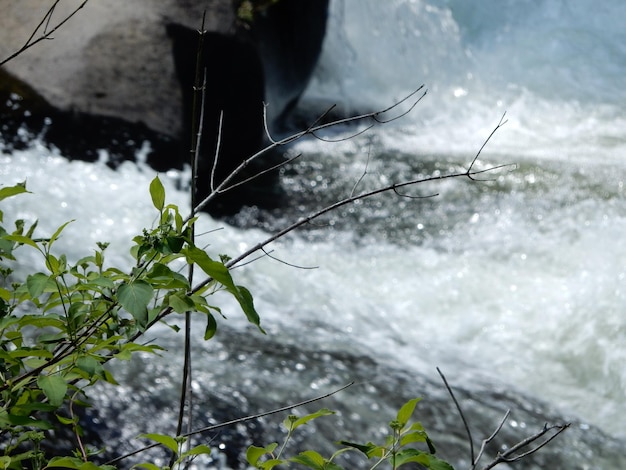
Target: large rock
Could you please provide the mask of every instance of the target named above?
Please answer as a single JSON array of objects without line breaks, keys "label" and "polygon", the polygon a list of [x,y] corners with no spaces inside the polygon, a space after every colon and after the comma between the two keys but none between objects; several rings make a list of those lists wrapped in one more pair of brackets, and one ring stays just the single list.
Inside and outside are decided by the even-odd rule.
[{"label": "large rock", "polygon": [[[3,123],[3,137],[14,134],[20,119],[28,123],[33,134],[40,134],[70,158],[97,159],[97,148],[108,148],[112,154],[112,165],[132,155],[143,140],[149,140],[153,147],[147,162],[159,170],[178,167],[189,158],[190,104],[199,28],[206,8],[204,29],[208,31],[202,65],[207,67],[206,116],[200,168],[201,197],[208,191],[219,111],[225,111],[220,156],[215,174],[217,183],[243,160],[260,148],[263,142],[262,101],[269,101],[270,126],[282,119],[303,91],[318,57],[325,30],[328,0],[281,0],[268,6],[255,1],[255,15],[252,23],[244,24],[236,18],[233,0],[196,1],[192,0],[91,0],[53,34],[52,39],[42,41],[5,65],[0,75],[0,99],[5,103],[0,112],[5,122],[8,113],[16,120],[13,126]],[[0,22],[0,60],[20,49],[35,30],[34,40],[42,35],[46,28],[39,26],[52,4],[47,0],[4,0]],[[243,204],[264,204],[263,191],[247,194],[231,192],[225,213],[236,211]],[[44,24],[50,30],[81,4],[82,0],[66,0],[59,3]]]},{"label": "large rock", "polygon": [[[91,0],[72,18],[53,34],[53,39],[42,41],[7,64],[6,69],[36,90],[53,106],[62,109],[121,118],[133,122],[141,121],[155,131],[176,135],[181,129],[181,94],[175,71],[170,42],[165,27],[166,22],[176,22],[200,29],[204,7],[207,8],[206,29],[226,33],[234,27],[235,19],[230,0],[216,0],[203,2],[176,0]],[[52,3],[48,0],[3,0],[0,18],[0,57],[7,57],[23,45],[45,15]],[[64,0],[56,6],[49,25],[54,26],[80,4],[81,0]],[[41,35],[42,27],[35,38]]]}]

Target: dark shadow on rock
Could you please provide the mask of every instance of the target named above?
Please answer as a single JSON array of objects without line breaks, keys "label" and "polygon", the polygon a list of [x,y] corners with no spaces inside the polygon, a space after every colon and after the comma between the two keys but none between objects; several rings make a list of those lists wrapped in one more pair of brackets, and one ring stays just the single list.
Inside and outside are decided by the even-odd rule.
[{"label": "dark shadow on rock", "polygon": [[[206,70],[206,85],[202,132],[199,155],[196,198],[199,202],[211,193],[211,188],[219,185],[240,165],[264,146],[263,102],[265,89],[263,68],[255,46],[238,37],[209,32],[205,33],[202,40],[200,63],[197,64],[200,36],[198,32],[182,25],[170,24],[167,29],[172,41],[175,66],[181,84],[183,100],[183,151],[189,155],[196,135],[192,132],[194,89],[198,64],[201,78]],[[213,216],[226,216],[234,214],[243,206],[273,207],[279,203],[280,196],[277,173],[273,171],[226,192],[214,199],[206,209]],[[265,157],[252,162],[232,181],[236,184],[275,164],[276,159]],[[198,92],[198,101],[203,100]]]},{"label": "dark shadow on rock", "polygon": [[123,161],[135,161],[137,152],[148,142],[150,149],[146,153],[146,162],[157,171],[182,168],[182,162],[177,154],[179,147],[175,139],[149,129],[143,122],[133,123],[119,118],[94,115],[83,112],[64,111],[54,107],[32,88],[4,71],[0,70],[0,136],[3,142],[3,151],[7,153],[28,148],[36,137],[50,149],[56,149],[66,158],[94,162],[100,158],[100,150],[106,150],[108,155],[106,164],[112,168],[117,168]]},{"label": "dark shadow on rock", "polygon": [[271,127],[278,130],[288,127],[292,112],[305,89],[317,64],[325,35],[328,16],[329,0],[284,0],[272,4],[257,14],[250,26],[250,33],[258,47],[265,71],[266,81],[266,96]]}]

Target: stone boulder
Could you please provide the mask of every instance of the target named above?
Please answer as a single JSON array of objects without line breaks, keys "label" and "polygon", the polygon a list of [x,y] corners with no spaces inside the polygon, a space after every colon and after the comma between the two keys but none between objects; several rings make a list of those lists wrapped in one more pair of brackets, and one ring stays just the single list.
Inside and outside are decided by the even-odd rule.
[{"label": "stone boulder", "polygon": [[[198,38],[204,12],[206,39],[203,67],[207,68],[209,77],[206,98],[206,115],[200,172],[201,196],[208,191],[219,111],[225,111],[216,182],[263,145],[262,102],[268,101],[269,127],[285,121],[287,113],[303,91],[318,58],[325,31],[328,0],[280,0],[267,6],[259,2],[252,2],[256,9],[253,21],[247,24],[237,19],[233,0],[134,0],[130,2],[115,0],[90,0],[48,40],[42,41],[9,62],[0,71],[0,97],[3,140],[15,139],[17,127],[26,122],[32,134],[42,137],[69,158],[97,159],[99,147],[109,149],[111,166],[132,157],[145,139],[152,145],[147,162],[157,169],[178,168],[189,159],[191,92]],[[48,0],[4,0],[0,24],[0,61],[20,49],[35,30],[35,39],[56,25],[81,4],[83,0],[63,0],[41,25],[52,3]],[[230,202],[217,212],[232,213],[242,205],[267,204],[260,192],[252,195],[230,193]],[[275,185],[274,180],[262,184]]]}]

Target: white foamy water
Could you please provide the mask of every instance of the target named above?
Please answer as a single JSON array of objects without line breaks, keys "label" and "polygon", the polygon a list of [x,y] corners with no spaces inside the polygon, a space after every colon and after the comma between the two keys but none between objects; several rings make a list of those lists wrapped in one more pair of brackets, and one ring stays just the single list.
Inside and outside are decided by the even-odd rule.
[{"label": "white foamy water", "polygon": [[[304,101],[311,105],[331,101],[353,111],[383,106],[424,82],[430,92],[409,116],[389,126],[376,129],[367,137],[337,144],[308,141],[296,145],[305,154],[284,179],[286,190],[303,205],[285,211],[292,217],[307,214],[317,203],[348,195],[367,166],[368,173],[358,188],[369,188],[419,174],[461,168],[470,161],[506,110],[509,121],[486,147],[480,165],[518,164],[515,171],[498,171],[494,181],[482,183],[455,180],[428,186],[422,194],[441,193],[437,198],[418,200],[388,197],[350,207],[335,215],[330,226],[312,228],[271,245],[273,255],[292,264],[319,269],[300,270],[265,258],[235,272],[239,281],[250,288],[269,333],[305,331],[300,341],[315,350],[359,350],[391,360],[397,366],[433,373],[436,365],[442,366],[451,380],[481,373],[549,402],[615,436],[626,437],[626,249],[625,234],[626,122],[622,78],[626,73],[621,2],[484,1],[469,8],[464,1],[333,1],[328,41],[322,61]],[[148,190],[154,171],[126,163],[116,173],[101,164],[71,163],[36,146],[30,150],[1,157],[0,176],[3,184],[26,179],[33,194],[7,200],[4,217],[40,217],[39,233],[47,233],[74,217],[58,246],[79,258],[97,241],[111,241],[111,262],[125,264],[131,237],[154,220]],[[201,231],[224,227],[206,238],[214,253],[236,254],[266,237],[260,229],[235,229],[202,215]],[[170,201],[186,206],[187,195],[175,189],[177,175],[163,176]],[[226,300],[230,323],[243,329],[245,322]]]},{"label": "white foamy water", "polygon": [[[358,271],[377,273],[363,284],[373,309],[386,312],[377,319],[421,343],[457,350],[463,357],[524,388],[574,410],[612,432],[625,435],[626,400],[625,348],[626,324],[626,266],[624,178],[626,174],[626,93],[622,82],[626,72],[626,34],[621,20],[625,6],[622,2],[487,1],[483,2],[403,0],[389,2],[337,0],[331,2],[331,19],[321,63],[304,101],[336,103],[346,111],[378,109],[423,84],[430,91],[414,112],[360,147],[346,145],[343,170],[353,164],[353,176],[364,168],[368,153],[383,153],[381,167],[391,168],[398,154],[413,172],[444,154],[458,165],[467,164],[506,111],[507,124],[498,131],[481,156],[487,164],[519,163],[517,171],[499,176],[499,183],[480,194],[444,192],[437,210],[392,211],[393,221],[375,223],[414,228],[425,237],[404,232],[405,240],[423,240],[419,247],[400,242],[400,248],[369,246],[354,256],[364,264]],[[406,165],[397,170],[404,178],[413,175]]]}]

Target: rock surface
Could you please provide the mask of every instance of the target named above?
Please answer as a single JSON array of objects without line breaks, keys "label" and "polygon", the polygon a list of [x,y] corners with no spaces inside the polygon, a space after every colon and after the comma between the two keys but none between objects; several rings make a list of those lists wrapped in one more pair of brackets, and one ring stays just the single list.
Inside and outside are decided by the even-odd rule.
[{"label": "rock surface", "polygon": [[[275,3],[251,2],[255,6],[253,22],[246,24],[237,19],[233,0],[134,0],[130,2],[115,0],[63,0],[50,12],[51,0],[4,0],[0,22],[0,61],[52,30],[78,8],[77,12],[47,39],[41,41],[4,65],[0,72],[0,130],[4,141],[12,140],[6,150],[20,146],[18,127],[24,123],[32,135],[40,136],[67,157],[92,161],[99,158],[98,148],[108,149],[113,168],[122,160],[132,159],[145,139],[153,145],[146,161],[156,169],[180,168],[189,158],[192,87],[195,76],[198,36],[206,9],[204,28],[207,32],[202,64],[208,75],[205,103],[205,123],[199,169],[200,196],[208,194],[220,112],[224,112],[219,161],[215,174],[217,182],[263,145],[263,102],[268,101],[269,126],[282,122],[306,86],[320,52],[326,24],[328,0],[281,0]],[[275,177],[248,186],[250,192],[229,193],[223,213],[234,213],[243,205],[275,205]]]},{"label": "rock surface", "polygon": [[[101,115],[123,118],[132,122],[140,121],[156,131],[174,135],[180,131],[181,99],[180,87],[176,77],[170,43],[164,24],[173,21],[200,29],[204,7],[207,7],[206,28],[212,31],[226,33],[234,27],[235,19],[230,0],[216,0],[205,2],[197,2],[190,0],[134,0],[130,3],[116,0],[91,0],[79,12],[52,35],[54,39],[43,41],[28,50],[4,66],[8,71],[34,88],[54,107]],[[21,47],[45,16],[52,3],[48,0],[4,0],[0,17],[0,57],[5,58]],[[80,0],[65,0],[57,5],[51,17],[49,27],[56,25],[80,4]],[[41,35],[45,28],[40,28],[35,38]]]}]

